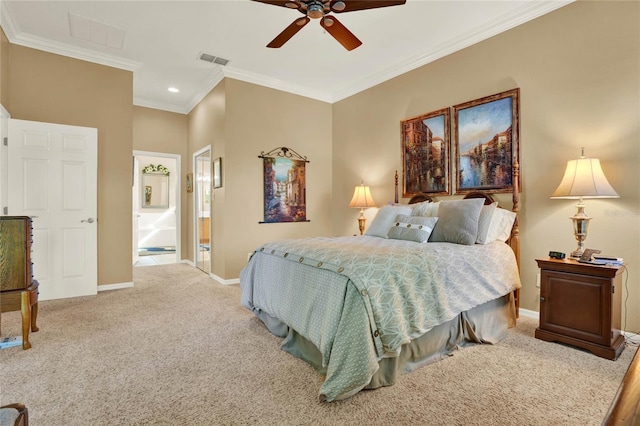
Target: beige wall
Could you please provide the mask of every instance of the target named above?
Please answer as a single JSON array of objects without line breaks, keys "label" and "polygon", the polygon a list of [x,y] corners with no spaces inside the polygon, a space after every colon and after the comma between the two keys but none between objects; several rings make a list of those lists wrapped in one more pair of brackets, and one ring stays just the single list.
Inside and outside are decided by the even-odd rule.
[{"label": "beige wall", "polygon": [[[214,190],[212,253],[214,274],[224,279],[237,279],[247,260],[247,254],[265,242],[276,239],[331,234],[331,104],[231,79],[224,79],[189,115],[189,147],[190,155],[208,144],[212,146],[213,158],[222,157],[223,187]],[[257,157],[283,145],[310,159],[307,169],[307,217],[311,222],[298,223],[259,224],[263,219],[263,185],[262,160]],[[192,231],[192,208],[189,207],[189,235]]]},{"label": "beige wall", "polygon": [[[213,158],[223,157],[223,187],[214,191],[213,214],[213,273],[224,279],[237,279],[249,252],[268,240],[319,235],[351,235],[357,232],[357,210],[347,208],[354,186],[363,181],[370,186],[379,206],[393,199],[393,171],[401,172],[400,120],[516,87],[521,89],[521,154],[523,185],[521,212],[523,308],[538,310],[535,257],[545,257],[549,250],[571,251],[575,246],[569,218],[575,211],[575,202],[548,198],[560,181],[566,161],[577,157],[581,146],[586,146],[587,154],[601,159],[607,176],[622,198],[613,200],[587,200],[587,212],[594,217],[586,246],[626,258],[629,267],[627,329],[640,329],[638,255],[640,251],[640,132],[638,127],[640,82],[640,4],[636,2],[578,2],[573,4],[332,105],[232,79],[223,80],[185,118],[177,114],[132,107],[132,73],[8,44],[3,36],[0,48],[0,101],[15,118],[97,127],[99,134],[99,284],[131,282],[131,156],[133,149],[178,152],[174,137],[164,138],[160,130],[179,137],[187,132],[188,144],[183,159],[183,174],[192,171],[192,153],[211,144]],[[286,145],[307,157],[308,223],[261,224],[263,204],[261,152]],[[184,258],[193,259],[193,195],[183,197],[183,230]],[[167,119],[166,129],[156,123]],[[371,219],[375,209],[366,212]]]},{"label": "beige wall", "polygon": [[[247,254],[265,242],[277,239],[332,235],[331,215],[332,195],[332,145],[331,138],[332,106],[327,103],[236,80],[227,79],[227,105],[226,124],[227,134],[225,171],[226,185],[226,199],[224,210],[226,235],[224,248],[227,256],[226,267],[226,277],[237,278],[247,259]],[[263,220],[263,162],[258,156],[280,147],[290,148],[309,160],[306,166],[307,218],[310,222],[258,224]],[[242,232],[235,233],[241,226]]]},{"label": "beige wall", "polygon": [[[594,217],[585,246],[625,258],[629,265],[627,330],[640,330],[640,312],[638,308],[640,267],[640,131],[639,127],[640,107],[640,2],[577,2],[528,23],[334,104],[333,118],[333,215],[337,234],[351,234],[358,212],[346,209],[355,184],[362,178],[371,186],[373,195],[379,205],[393,199],[393,171],[402,172],[400,142],[400,120],[517,87],[521,90],[521,163],[523,188],[521,210],[522,308],[537,311],[539,306],[536,285],[537,267],[534,259],[546,256],[550,250],[572,251],[576,246],[569,217],[576,213],[575,200],[550,200],[549,197],[561,180],[567,160],[577,158],[583,145],[587,155],[600,158],[609,181],[620,195],[618,200],[587,200],[587,212]],[[500,201],[509,199],[501,194]]]},{"label": "beige wall", "polygon": [[189,167],[190,159],[188,152],[188,115],[141,107],[133,106],[133,150],[174,154],[181,156],[181,175],[178,179],[181,203],[180,208],[181,214],[180,218],[181,240],[181,259],[188,259],[188,236],[186,232],[187,222],[186,210],[188,206],[184,180]]},{"label": "beige wall", "polygon": [[3,104],[13,118],[98,128],[98,285],[132,282],[131,246],[131,181],[133,76],[130,72],[78,60],[16,45],[8,45],[8,69],[5,83],[3,71],[2,86],[11,88],[7,96],[3,96]]},{"label": "beige wall", "polygon": [[[226,100],[226,81],[222,81],[188,114],[188,133],[189,137],[188,150],[188,172],[193,172],[193,154],[206,147],[210,146],[212,158],[223,157],[223,174],[226,172],[225,143],[226,139],[225,128]],[[225,239],[224,225],[225,221],[223,206],[224,206],[226,181],[223,175],[223,188],[213,190],[213,197],[210,227],[212,235],[211,246],[212,272],[221,278],[225,278],[225,264],[226,252],[224,243]],[[193,255],[194,249],[194,193],[188,193],[187,198],[188,203],[186,213],[188,224],[187,230],[188,238],[188,259],[195,260]]]}]

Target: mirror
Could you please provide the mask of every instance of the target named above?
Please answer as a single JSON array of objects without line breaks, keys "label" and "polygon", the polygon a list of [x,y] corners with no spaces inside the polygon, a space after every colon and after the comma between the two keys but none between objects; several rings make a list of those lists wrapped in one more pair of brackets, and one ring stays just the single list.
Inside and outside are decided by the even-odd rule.
[{"label": "mirror", "polygon": [[142,173],[142,181],[141,208],[169,208],[169,175],[162,173]]}]

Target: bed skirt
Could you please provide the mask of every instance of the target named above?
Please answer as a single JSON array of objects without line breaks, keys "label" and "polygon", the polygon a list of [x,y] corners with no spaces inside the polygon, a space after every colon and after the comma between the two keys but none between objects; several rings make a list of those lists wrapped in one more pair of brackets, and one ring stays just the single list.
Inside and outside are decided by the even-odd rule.
[{"label": "bed skirt", "polygon": [[[393,385],[399,376],[452,355],[454,350],[467,346],[478,344],[495,344],[505,337],[508,328],[515,326],[515,301],[512,292],[510,294],[485,303],[460,314],[451,320],[437,326],[421,336],[402,346],[399,356],[384,357],[378,361],[379,367],[364,389],[375,389],[380,387]],[[321,374],[326,375],[326,367],[322,367],[322,358],[321,353],[314,344],[275,318],[261,311],[254,311],[272,333],[284,338],[281,349],[308,363]],[[352,395],[342,395],[339,400]]]}]

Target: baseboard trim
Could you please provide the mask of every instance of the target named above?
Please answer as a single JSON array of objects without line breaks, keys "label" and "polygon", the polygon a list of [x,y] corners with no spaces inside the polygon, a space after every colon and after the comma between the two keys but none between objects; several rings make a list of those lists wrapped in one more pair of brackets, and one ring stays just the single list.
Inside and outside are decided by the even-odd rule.
[{"label": "baseboard trim", "polygon": [[98,292],[105,291],[115,290],[127,288],[131,288],[135,285],[134,284],[133,282],[127,282],[123,283],[110,284],[102,285],[98,285]]},{"label": "baseboard trim", "polygon": [[219,283],[223,285],[228,285],[239,284],[239,278],[234,279],[226,280],[210,272],[209,276],[213,279]]},{"label": "baseboard trim", "polygon": [[522,317],[530,318],[535,319],[539,319],[539,312],[529,310],[521,308],[519,310],[519,315]]}]

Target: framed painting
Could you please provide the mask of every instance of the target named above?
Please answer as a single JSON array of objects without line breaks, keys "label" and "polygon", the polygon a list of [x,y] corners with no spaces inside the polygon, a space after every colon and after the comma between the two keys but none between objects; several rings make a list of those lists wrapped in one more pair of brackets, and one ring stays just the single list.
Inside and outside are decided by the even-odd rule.
[{"label": "framed painting", "polygon": [[403,197],[410,197],[419,193],[436,194],[450,194],[450,188],[449,178],[450,172],[450,108],[446,108],[401,121],[401,133],[403,172]]},{"label": "framed painting", "polygon": [[295,151],[285,147],[281,147],[266,154],[262,153],[259,157],[263,159],[264,187],[264,221],[259,223],[300,222],[308,222],[306,215],[306,167],[307,159],[298,155]]},{"label": "framed painting", "polygon": [[512,166],[515,159],[519,164],[519,88],[511,90],[454,106],[453,111],[453,127],[456,156],[456,194],[463,194],[478,190],[489,192],[509,192],[513,191]]},{"label": "framed painting", "polygon": [[213,188],[222,188],[221,158],[216,158],[213,162]]},{"label": "framed painting", "polygon": [[188,173],[186,176],[186,190],[188,193],[192,193],[193,191],[193,173]]}]

